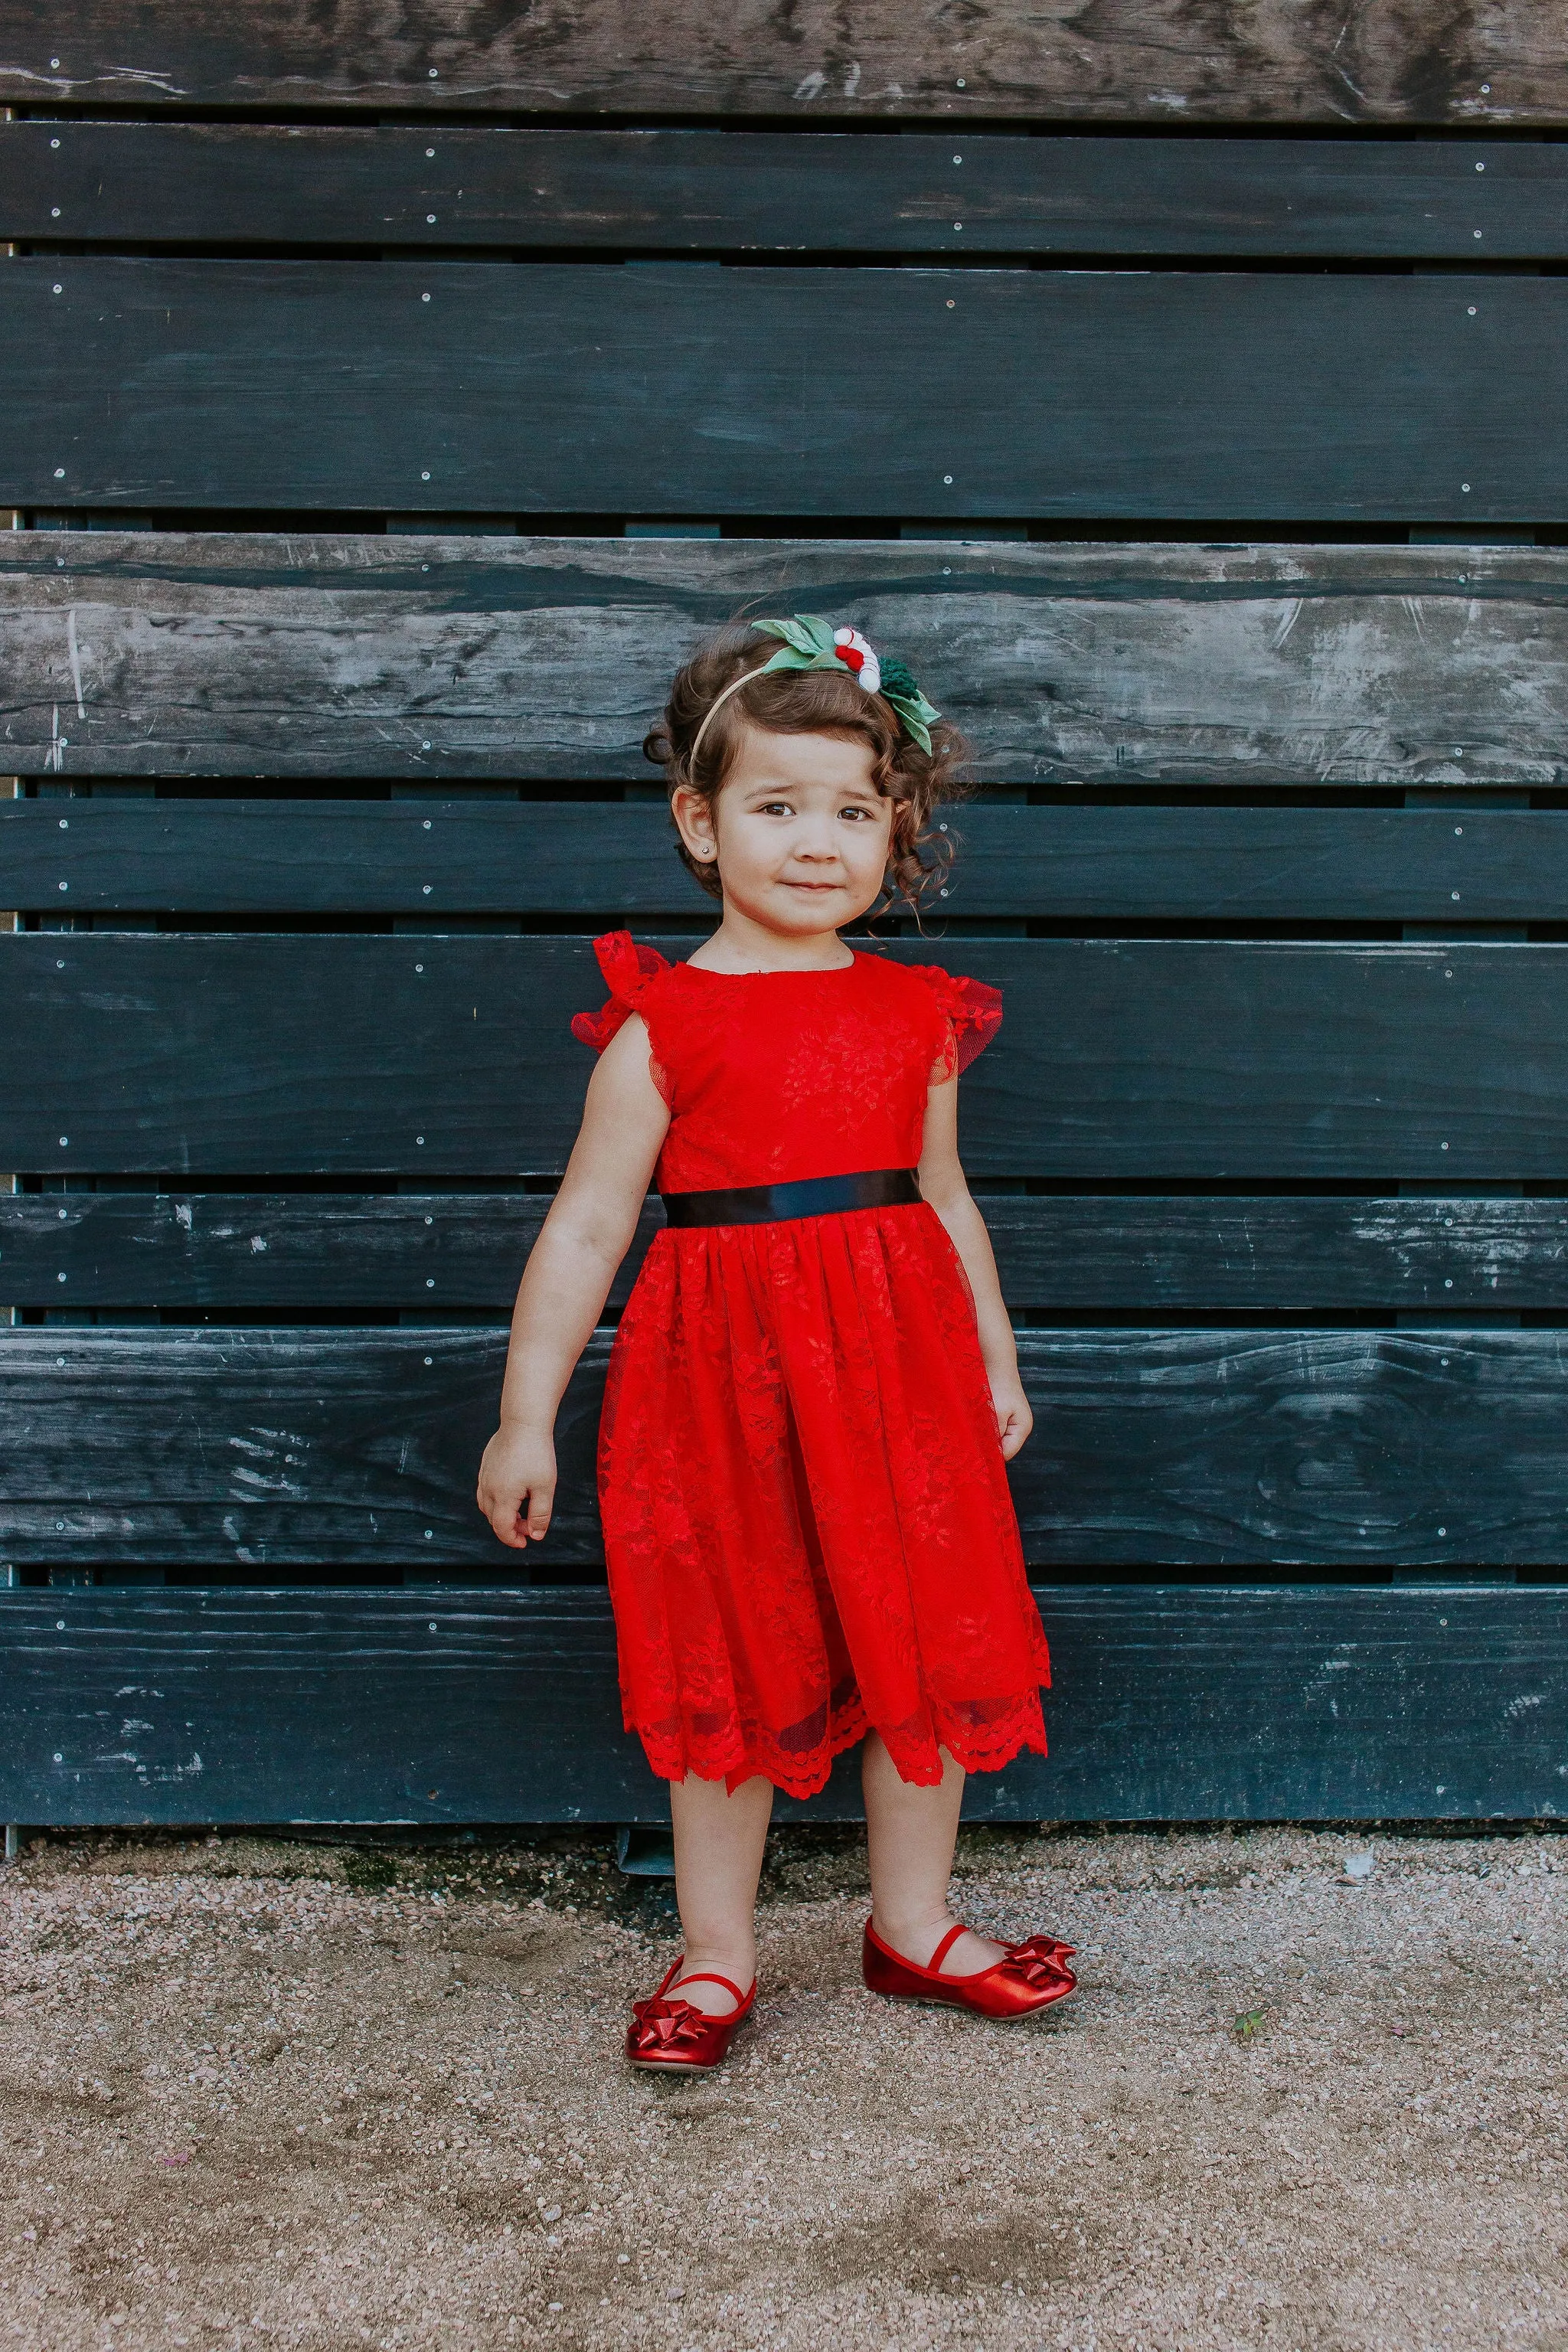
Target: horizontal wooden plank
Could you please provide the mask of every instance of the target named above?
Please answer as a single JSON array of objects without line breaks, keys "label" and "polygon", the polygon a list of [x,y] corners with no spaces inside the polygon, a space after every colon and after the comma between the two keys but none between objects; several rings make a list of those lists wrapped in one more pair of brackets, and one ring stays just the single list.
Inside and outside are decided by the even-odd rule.
[{"label": "horizontal wooden plank", "polygon": [[[1568,946],[1460,942],[1400,945],[974,939],[891,943],[899,960],[939,962],[1004,986],[1009,1011],[999,1040],[964,1080],[963,1149],[973,1175],[1069,1180],[1338,1180],[1452,1184],[1558,1179],[1568,1158]],[[565,937],[72,934],[26,931],[0,938],[0,1167],[54,1174],[377,1172],[433,1178],[558,1173],[574,1134],[591,1060],[566,1034],[570,1013],[604,999],[588,940]]]},{"label": "horizontal wooden plank", "polygon": [[[1568,1350],[1561,1330],[1470,1328],[1423,1329],[1026,1329],[1018,1351],[1037,1427],[1012,1470],[1026,1553],[1036,1567],[1555,1566],[1568,1495]],[[0,1558],[26,1563],[169,1563],[262,1571],[289,1565],[521,1572],[474,1508],[476,1466],[494,1423],[506,1348],[504,1328],[95,1330],[18,1327],[0,1334]],[[574,1377],[557,1431],[563,1483],[552,1532],[528,1557],[541,1579],[601,1558],[592,1479],[605,1335],[600,1335]]]},{"label": "horizontal wooden plank", "polygon": [[60,257],[16,259],[0,276],[0,397],[9,426],[0,455],[0,502],[24,507],[200,507],[656,515],[1235,519],[1555,523],[1568,519],[1568,461],[1555,423],[1563,399],[1568,280],[1504,276],[754,268],[652,262],[631,268],[458,261],[317,262]]},{"label": "horizontal wooden plank", "polygon": [[886,139],[827,132],[622,131],[387,125],[372,128],[40,120],[0,123],[0,237],[106,247],[221,241],[234,247],[389,247],[942,254],[984,252],[1121,256],[1560,259],[1568,232],[1568,160],[1556,144],[1493,142],[971,135],[956,149],[952,132]]},{"label": "horizontal wooden plank", "polygon": [[548,14],[476,13],[457,0],[427,0],[416,17],[380,0],[267,0],[225,16],[191,0],[85,0],[72,14],[69,39],[44,29],[26,0],[7,0],[0,14],[0,100],[43,106],[404,109],[552,114],[664,114],[1284,122],[1553,123],[1568,120],[1568,78],[1551,15],[1525,0],[1501,0],[1469,13],[1374,0],[1350,17],[1321,0],[1226,0],[1196,16],[1179,0],[1112,0],[1091,14],[1045,11],[1010,0],[977,0],[960,14],[934,0],[868,0],[851,24],[826,0],[780,8],[764,0],[721,13],[692,0],[567,0]]},{"label": "horizontal wooden plank", "polygon": [[736,541],[19,531],[0,534],[0,740],[7,771],[29,775],[652,779],[641,740],[696,636],[743,607],[825,609],[903,656],[976,746],[981,773],[999,782],[1559,785],[1568,781],[1568,550],[1548,549],[767,541]]},{"label": "horizontal wooden plank", "polygon": [[[10,1592],[0,1595],[0,1805],[6,1819],[65,1825],[145,1822],[661,1821],[668,1797],[619,1724],[612,1627],[603,1594],[560,1589],[442,1594],[313,1591]],[[1568,1694],[1568,1594],[1562,1589],[1044,1587],[1039,1592],[1056,1676],[1046,1705],[1052,1752],[970,1781],[964,1812],[976,1820],[1557,1818]],[[858,1759],[851,1754],[809,1805],[780,1800],[781,1818],[858,1818]]]},{"label": "horizontal wooden plank", "polygon": [[[709,916],[712,908],[676,855],[674,828],[663,805],[431,799],[378,801],[105,798],[0,801],[0,888],[9,905],[34,912],[149,911],[228,914],[367,912]],[[1331,922],[1511,923],[1568,919],[1568,812],[1274,806],[965,805],[940,822],[959,853],[934,908],[937,916],[1037,918],[1088,922]]]},{"label": "horizontal wooden plank", "polygon": [[[1048,1315],[1227,1313],[1375,1314],[1568,1309],[1568,1201],[1444,1194],[1422,1197],[1086,1195],[1024,1196],[981,1192],[1006,1298],[1016,1311]],[[25,1309],[195,1312],[509,1315],[522,1265],[550,1205],[548,1194],[260,1194],[79,1192],[0,1195],[0,1297]],[[618,1308],[663,1214],[651,1203],[610,1298]]]}]

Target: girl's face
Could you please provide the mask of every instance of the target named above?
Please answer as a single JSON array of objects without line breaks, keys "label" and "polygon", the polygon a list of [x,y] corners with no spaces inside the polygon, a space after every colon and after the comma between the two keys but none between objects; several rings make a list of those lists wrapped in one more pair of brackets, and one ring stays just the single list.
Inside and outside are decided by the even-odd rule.
[{"label": "girl's face", "polygon": [[858,740],[819,734],[775,734],[747,726],[738,755],[711,811],[698,793],[683,789],[673,794],[673,813],[685,844],[701,864],[719,868],[726,901],[754,920],[782,934],[801,935],[837,929],[863,915],[881,893],[889,856],[894,807],[875,787],[872,749]]}]

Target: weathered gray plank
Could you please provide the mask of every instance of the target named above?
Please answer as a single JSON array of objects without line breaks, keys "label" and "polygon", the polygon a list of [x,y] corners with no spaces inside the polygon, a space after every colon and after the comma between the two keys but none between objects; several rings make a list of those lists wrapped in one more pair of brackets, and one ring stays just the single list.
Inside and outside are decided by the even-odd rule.
[{"label": "weathered gray plank", "polygon": [[[1012,1471],[1027,1556],[1037,1567],[1555,1566],[1568,1503],[1568,1342],[1561,1329],[1075,1329],[1020,1333],[1020,1362],[1038,1425]],[[30,1327],[0,1333],[0,1557],[25,1562],[158,1562],[267,1570],[292,1564],[525,1572],[479,1518],[472,1498],[478,1461],[493,1425],[507,1342],[502,1328],[50,1330]],[[591,1346],[569,1392],[558,1433],[563,1484],[555,1525],[529,1558],[541,1579],[601,1557],[593,1492],[594,1444],[606,1335]]]},{"label": "weathered gray plank", "polygon": [[1184,271],[703,267],[653,261],[633,269],[447,260],[338,262],[85,257],[17,258],[0,276],[0,501],[20,507],[318,509],[527,514],[1068,519],[1557,524],[1568,519],[1568,456],[1555,425],[1568,387],[1568,284],[1557,277]]},{"label": "weathered gray plank", "polygon": [[973,136],[959,150],[952,133],[879,139],[829,132],[607,131],[393,125],[366,128],[44,120],[0,123],[0,237],[119,247],[191,241],[242,247],[384,246],[711,251],[985,252],[1122,256],[1557,259],[1564,249],[1568,161],[1557,145],[1505,142]]},{"label": "weathered gray plank", "polygon": [[1560,784],[1568,780],[1568,550],[740,541],[18,532],[0,534],[0,742],[8,769],[37,774],[652,779],[640,741],[696,636],[756,601],[839,614],[909,660],[938,702],[974,738],[981,773],[998,782]]},{"label": "weathered gray plank", "polygon": [[[397,913],[607,914],[702,919],[713,909],[676,855],[673,824],[662,805],[438,799],[435,794],[389,801],[87,798],[0,801],[0,886],[9,905],[37,912]],[[939,820],[959,854],[927,917],[1007,917],[1095,922],[1513,923],[1568,919],[1568,812],[1482,809],[976,804]]]},{"label": "weathered gray plank", "polygon": [[[1003,986],[1008,1008],[1000,1038],[963,1081],[963,1146],[973,1175],[1163,1184],[1171,1179],[1437,1183],[1556,1181],[1568,1158],[1568,945],[1462,941],[1422,945],[973,939],[889,943],[897,960],[940,963]],[[558,1173],[574,1137],[591,1057],[567,1039],[569,1014],[605,997],[587,940],[551,937],[36,933],[0,936],[0,1167],[57,1174],[387,1173],[428,1179]],[[693,942],[667,938],[673,957]]]},{"label": "weathered gray plank", "polygon": [[[0,1596],[0,1803],[6,1818],[66,1825],[118,1822],[660,1821],[668,1799],[620,1726],[609,1611],[603,1594],[559,1589],[425,1595],[382,1591],[7,1592]],[[1053,1651],[1054,1685],[1046,1702],[1052,1754],[971,1780],[964,1806],[970,1819],[1556,1819],[1562,1808],[1560,1761],[1568,1718],[1568,1596],[1561,1586],[1494,1591],[1046,1586],[1038,1593]],[[860,1811],[854,1756],[808,1806],[780,1801],[781,1818],[854,1819]]]},{"label": "weathered gray plank", "polygon": [[[1005,1294],[1014,1309],[1033,1314],[1375,1314],[1568,1309],[1568,1201],[1443,1194],[1421,1197],[1084,1195],[981,1193]],[[548,1194],[241,1194],[54,1192],[0,1195],[0,1297],[22,1308],[268,1314],[509,1314],[522,1265],[550,1205]],[[618,1308],[663,1214],[651,1203],[610,1298]]]},{"label": "weathered gray plank", "polygon": [[458,0],[427,0],[415,16],[386,0],[264,0],[226,14],[192,0],[83,0],[65,33],[47,31],[25,0],[7,0],[0,15],[0,100],[37,106],[418,109],[553,114],[667,114],[1213,121],[1451,123],[1568,121],[1568,77],[1552,15],[1525,0],[1495,0],[1483,11],[1375,0],[1352,16],[1322,0],[1226,0],[1196,15],[1180,0],[1110,0],[1092,13],[1041,10],[1013,0],[973,0],[960,13],[933,0],[869,0],[848,18],[827,0],[783,6],[765,0],[719,12],[697,0],[562,0],[548,12],[474,11]]}]

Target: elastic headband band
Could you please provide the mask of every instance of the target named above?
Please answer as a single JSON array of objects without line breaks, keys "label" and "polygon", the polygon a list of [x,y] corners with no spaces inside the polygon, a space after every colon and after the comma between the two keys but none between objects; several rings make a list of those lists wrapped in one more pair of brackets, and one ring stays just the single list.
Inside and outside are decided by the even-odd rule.
[{"label": "elastic headband band", "polygon": [[764,671],[765,665],[743,673],[721,690],[710,705],[700,722],[689,756],[689,765],[694,768],[702,740],[714,715],[728,698]]}]

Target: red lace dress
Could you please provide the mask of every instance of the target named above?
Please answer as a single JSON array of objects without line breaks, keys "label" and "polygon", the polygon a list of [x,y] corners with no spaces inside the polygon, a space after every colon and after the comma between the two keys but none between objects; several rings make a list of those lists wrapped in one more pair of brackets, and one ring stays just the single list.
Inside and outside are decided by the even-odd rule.
[{"label": "red lace dress", "polygon": [[[876,1728],[905,1780],[934,1785],[943,1746],[967,1769],[997,1769],[1025,1748],[1046,1748],[1038,1687],[1050,1679],[1046,1641],[1026,1579],[968,1285],[956,1252],[933,1209],[921,1202],[755,1224],[665,1229],[655,1238],[620,1322],[610,1363],[600,1438],[599,1484],[625,1715],[661,1778],[724,1778],[731,1788],[758,1773],[797,1798],[822,1789],[836,1754]],[[1000,1026],[1000,996],[981,983],[862,953],[838,970],[734,975],[671,963],[618,931],[595,943],[612,997],[600,1013],[577,1015],[573,1032],[601,1051],[634,1010],[647,1026],[652,1075],[672,1114],[656,1179],[668,1193],[756,1186],[918,1164],[929,1082],[972,1059]]]}]

